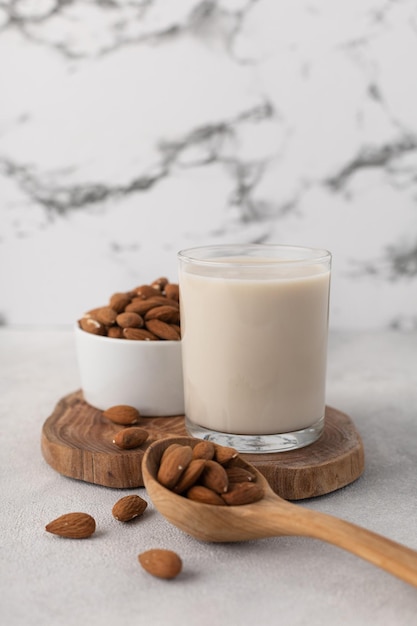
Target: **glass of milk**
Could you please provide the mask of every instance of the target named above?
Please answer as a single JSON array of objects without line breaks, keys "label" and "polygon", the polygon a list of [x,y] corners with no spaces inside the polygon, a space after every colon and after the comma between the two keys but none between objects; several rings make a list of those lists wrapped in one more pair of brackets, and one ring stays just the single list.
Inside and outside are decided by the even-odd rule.
[{"label": "glass of milk", "polygon": [[319,438],[324,426],[326,366],[331,255],[327,250],[272,244],[235,244],[198,247],[178,252],[182,339],[181,343],[184,387],[186,428],[191,436],[234,447],[241,453],[269,453],[289,450],[307,446]]}]

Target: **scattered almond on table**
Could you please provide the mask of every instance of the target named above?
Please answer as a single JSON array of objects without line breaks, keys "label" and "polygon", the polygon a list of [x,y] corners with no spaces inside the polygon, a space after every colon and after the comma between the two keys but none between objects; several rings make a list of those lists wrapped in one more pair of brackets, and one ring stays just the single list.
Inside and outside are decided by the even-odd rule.
[{"label": "scattered almond on table", "polygon": [[144,569],[153,576],[164,579],[174,579],[182,570],[182,560],[176,552],[165,549],[150,549],[138,555],[139,562]]},{"label": "scattered almond on table", "polygon": [[[175,442],[170,444],[162,454],[156,478],[161,484],[179,495],[201,503],[217,506],[234,506],[248,504],[260,500],[264,494],[263,488],[258,484],[256,474],[239,464],[239,453],[233,448],[219,445],[209,441],[201,440],[190,446]],[[113,443],[121,449],[139,448],[150,436],[146,429],[134,426],[140,419],[140,410],[128,405],[116,405],[103,411],[103,416],[114,423],[124,427],[113,436]],[[173,579],[181,573],[183,566],[180,556],[175,551],[159,548],[154,548],[138,554],[138,560],[143,569],[154,577],[165,579]],[[95,519],[89,514],[81,512],[63,514],[45,526],[47,532],[63,537],[76,539],[87,538],[94,534],[96,527]],[[143,515],[147,507],[147,501],[136,494],[125,496],[116,501],[112,508],[112,517],[121,522],[128,522]],[[108,319],[112,317],[107,311]]]},{"label": "scattered almond on table", "polygon": [[89,333],[119,339],[144,341],[159,340],[181,340],[180,324],[179,295],[179,286],[175,283],[170,283],[166,277],[161,277],[148,284],[141,285],[127,292],[118,292],[113,294],[106,305],[89,310],[78,320],[78,324],[81,329]]},{"label": "scattered almond on table", "polygon": [[112,509],[113,517],[119,521],[126,522],[138,517],[143,514],[147,507],[147,501],[137,495],[128,495],[119,499],[114,505]]},{"label": "scattered almond on table", "polygon": [[94,518],[89,514],[82,512],[74,512],[70,513],[64,514],[47,524],[45,530],[50,533],[63,537],[75,539],[80,539],[89,537],[96,531],[96,523]]}]

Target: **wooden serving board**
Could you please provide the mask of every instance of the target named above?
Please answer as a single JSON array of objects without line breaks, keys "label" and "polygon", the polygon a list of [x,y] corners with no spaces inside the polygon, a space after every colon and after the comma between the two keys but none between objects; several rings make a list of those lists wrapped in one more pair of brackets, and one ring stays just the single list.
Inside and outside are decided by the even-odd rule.
[{"label": "wooden serving board", "polygon": [[[131,450],[120,450],[112,441],[116,432],[122,428],[103,417],[102,412],[85,402],[81,391],[76,391],[61,399],[43,425],[41,441],[42,454],[47,463],[58,472],[68,477],[112,488],[130,488],[143,487],[141,464],[145,449],[155,440],[171,436],[187,436],[183,416],[163,417],[143,417],[139,425],[149,431],[149,439],[139,448]],[[244,458],[255,466],[267,479],[276,493],[287,500],[297,500],[314,497],[329,493],[347,485],[359,478],[364,469],[364,451],[362,441],[351,419],[345,414],[331,407],[326,407],[324,431],[319,440],[308,446],[297,450],[271,454],[241,454]]]}]

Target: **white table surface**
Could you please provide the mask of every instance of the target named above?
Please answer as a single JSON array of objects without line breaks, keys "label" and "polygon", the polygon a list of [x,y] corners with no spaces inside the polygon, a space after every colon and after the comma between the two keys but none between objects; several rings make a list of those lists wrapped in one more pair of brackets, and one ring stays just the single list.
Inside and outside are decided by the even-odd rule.
[{"label": "white table surface", "polygon": [[[1,505],[0,558],[0,623],[5,625],[100,626],[109,624],[158,626],[253,625],[368,625],[417,625],[417,589],[339,549],[312,539],[280,537],[238,544],[205,544],[191,538],[165,521],[150,503],[144,517],[128,525],[115,521],[110,510],[120,496],[135,492],[148,499],[145,490],[115,490],[81,482],[59,475],[43,459],[40,448],[41,427],[59,399],[80,387],[72,331],[68,329],[20,329],[0,328]],[[330,333],[327,403],[351,415],[363,439],[366,459],[365,473],[354,484],[325,496],[301,504],[351,521],[417,549],[417,333],[373,332],[351,333]],[[137,554],[152,547],[166,547],[179,552],[185,566],[181,575],[170,582],[151,577],[138,566]],[[98,522],[95,536],[82,541],[66,540],[44,532],[45,523],[70,510],[90,512]]]}]

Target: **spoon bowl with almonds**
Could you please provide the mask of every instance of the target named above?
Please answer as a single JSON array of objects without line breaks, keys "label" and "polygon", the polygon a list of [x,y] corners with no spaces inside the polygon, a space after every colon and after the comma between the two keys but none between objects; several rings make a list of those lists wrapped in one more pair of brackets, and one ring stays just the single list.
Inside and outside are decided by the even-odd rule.
[{"label": "spoon bowl with almonds", "polygon": [[[303,536],[321,540],[343,549],[381,568],[417,588],[417,552],[378,534],[341,519],[288,502],[274,492],[265,478],[258,470],[236,453],[231,466],[245,469],[252,477],[257,493],[247,499],[245,504],[240,504],[238,499],[227,504],[225,498],[227,492],[221,487],[217,492],[225,491],[220,497],[224,501],[211,504],[188,497],[191,487],[179,493],[174,490],[190,463],[191,453],[177,452],[176,457],[172,456],[170,464],[165,463],[172,483],[164,480],[169,486],[162,484],[160,470],[162,466],[161,460],[169,447],[184,447],[193,450],[200,440],[184,437],[171,437],[153,442],[146,451],[142,465],[144,484],[155,508],[171,523],[183,531],[199,540],[210,542],[238,542],[282,535]],[[201,480],[197,480],[201,492],[204,487]],[[225,469],[231,463],[223,463]],[[218,484],[221,472],[216,476]],[[178,476],[172,477],[177,469]]]}]

